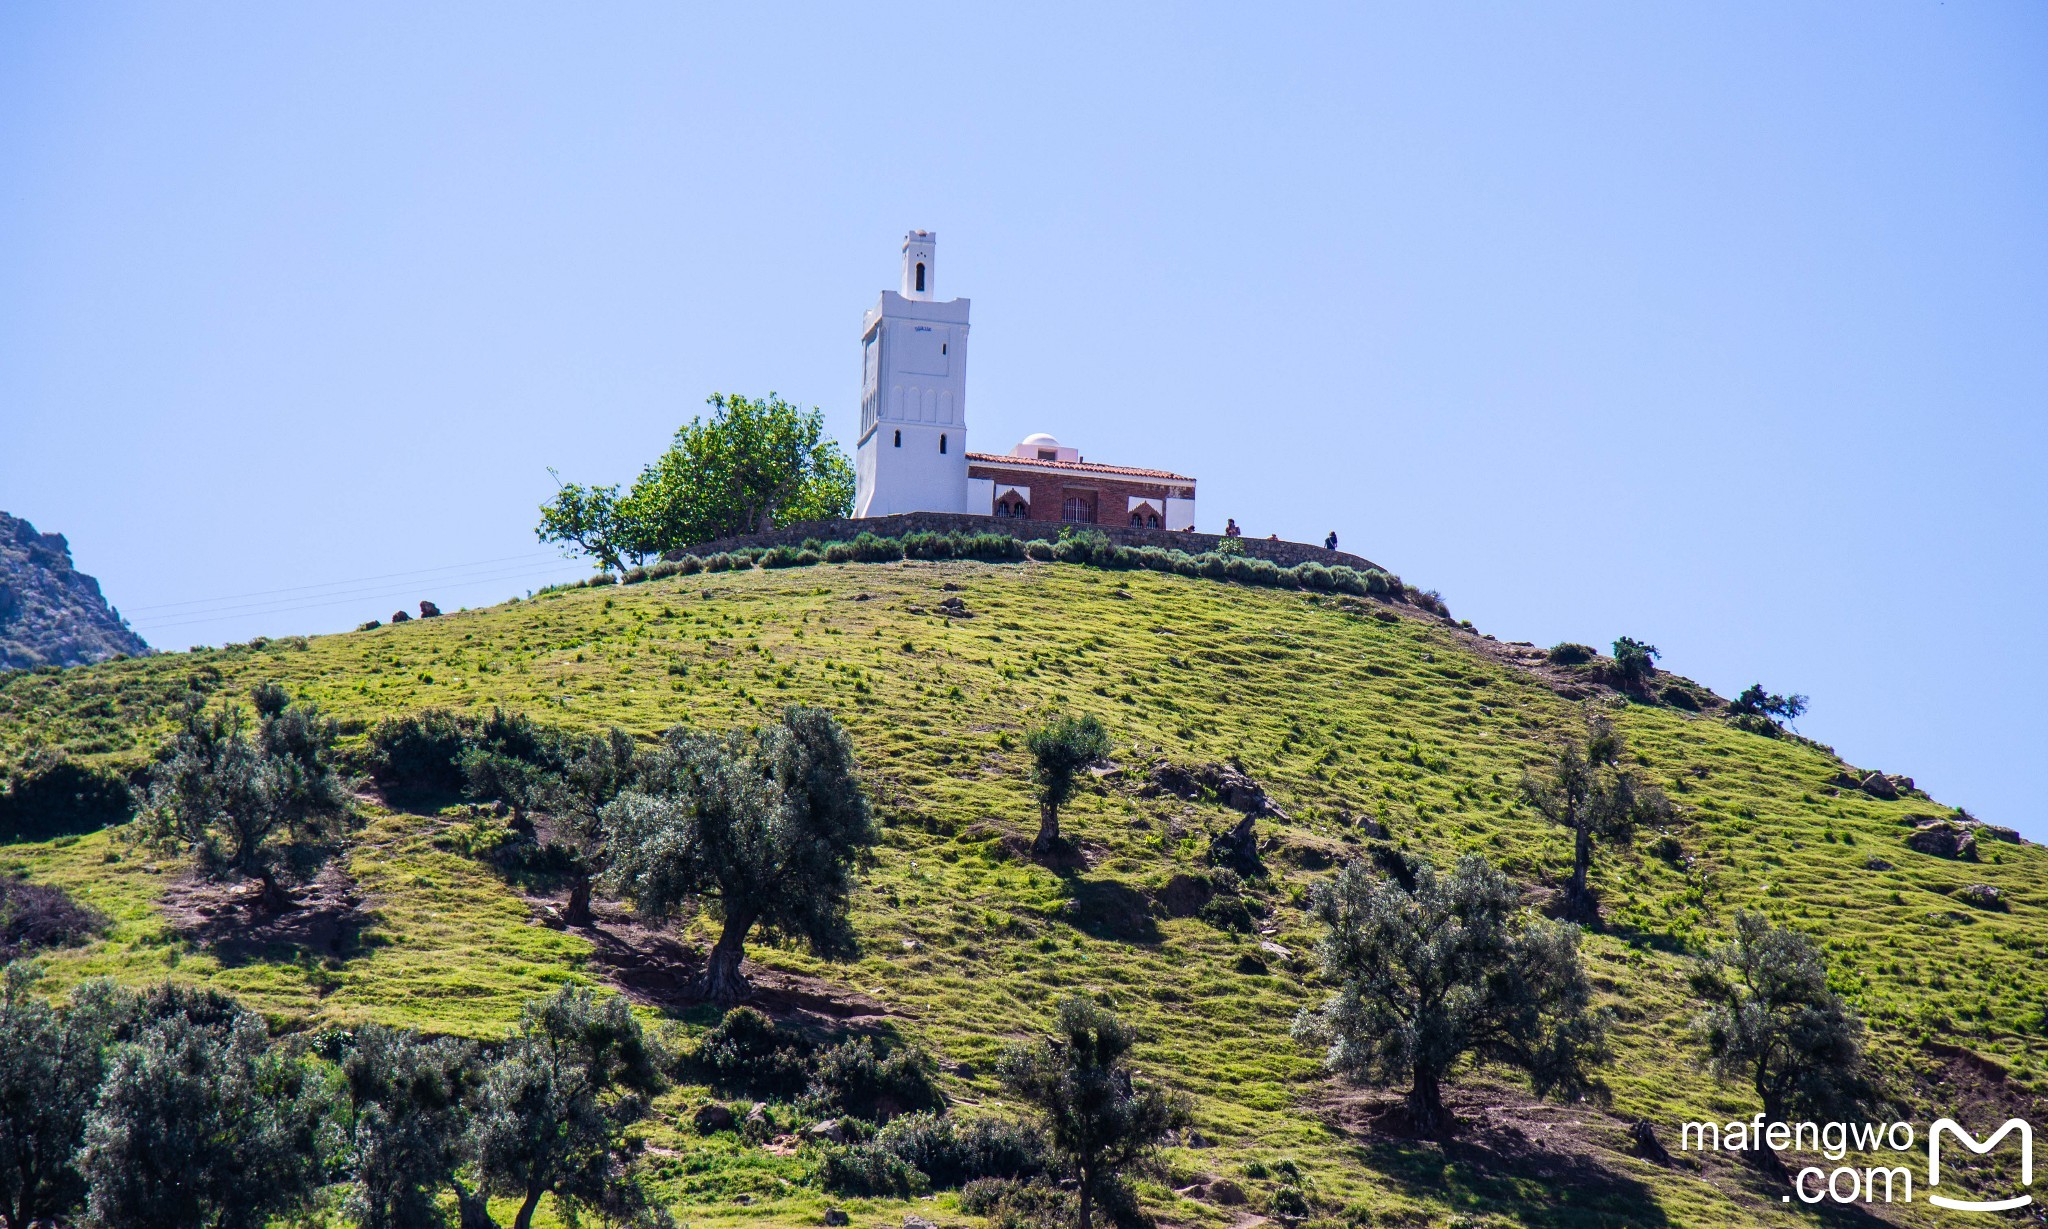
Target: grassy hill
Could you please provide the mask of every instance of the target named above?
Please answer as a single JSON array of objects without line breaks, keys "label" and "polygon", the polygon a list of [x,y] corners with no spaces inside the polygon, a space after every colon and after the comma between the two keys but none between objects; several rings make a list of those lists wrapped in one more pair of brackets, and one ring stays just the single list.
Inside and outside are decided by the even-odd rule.
[{"label": "grassy hill", "polygon": [[[270,679],[343,719],[356,742],[381,718],[427,707],[515,709],[572,729],[727,728],[802,702],[834,709],[855,736],[887,835],[855,906],[864,955],[841,965],[757,945],[758,978],[770,1007],[894,1031],[940,1054],[960,1113],[1002,1100],[990,1066],[1002,1045],[1040,1031],[1057,996],[1080,988],[1104,997],[1143,1029],[1142,1071],[1194,1096],[1202,1146],[1168,1151],[1169,1178],[1142,1186],[1146,1207],[1168,1224],[1244,1224],[1292,1165],[1322,1216],[1336,1223],[1422,1225],[1751,1225],[1809,1219],[1776,1185],[1722,1158],[1674,1169],[1633,1155],[1628,1127],[1645,1119],[1674,1151],[1680,1120],[1749,1117],[1754,1099],[1701,1073],[1690,1034],[1689,957],[1725,935],[1734,910],[1754,907],[1818,935],[1899,1091],[1949,1113],[1972,1101],[2030,1107],[2048,1079],[2044,978],[2031,959],[2048,941],[2043,849],[1985,839],[1977,862],[1947,861],[1905,847],[1913,819],[1947,812],[1924,798],[1881,799],[1828,784],[1844,767],[1823,749],[1666,706],[1630,704],[1506,646],[1404,605],[1052,563],[895,562],[679,576],[625,587],[580,589],[378,630],[176,654],[0,680],[0,760],[55,747],[104,763],[134,763],[165,735],[175,698],[194,676],[225,698]],[[1617,1020],[1607,1103],[1549,1104],[1479,1072],[1449,1098],[1470,1126],[1448,1146],[1380,1133],[1370,1114],[1384,1094],[1334,1084],[1288,1030],[1297,1009],[1319,998],[1301,892],[1383,825],[1396,845],[1443,860],[1471,850],[1491,857],[1540,899],[1569,874],[1569,843],[1517,802],[1516,782],[1592,706],[1608,712],[1683,815],[1668,831],[1595,865],[1606,920],[1584,943],[1589,969]],[[303,932],[233,936],[176,864],[118,829],[0,848],[0,868],[63,887],[114,919],[103,938],[49,955],[56,990],[90,976],[206,981],[293,1028],[370,1021],[476,1036],[506,1030],[522,1001],[570,979],[626,986],[648,1013],[702,1029],[713,1017],[677,997],[678,978],[710,943],[708,921],[661,936],[609,906],[596,933],[545,926],[545,885],[510,882],[481,857],[504,821],[458,804],[431,813],[366,804],[364,826],[323,873]],[[643,1130],[662,1188],[692,1223],[816,1224],[826,1205],[847,1207],[856,1225],[899,1225],[906,1211],[962,1223],[949,1194],[919,1205],[831,1198],[817,1187],[814,1151],[779,1154],[691,1132],[686,1112],[704,1093],[673,1091]],[[1257,927],[1245,934],[1176,913],[1168,883],[1203,871],[1208,837],[1241,817],[1225,807],[1146,788],[1150,766],[1237,761],[1287,814],[1258,821],[1271,874],[1250,886]],[[1115,734],[1117,770],[1093,780],[1064,817],[1088,864],[1051,870],[1021,855],[1036,822],[1020,732],[1055,704],[1099,715]],[[1199,1178],[1230,1178],[1251,1196],[1242,1206],[1173,1194]],[[2000,889],[2007,911],[1973,909],[1952,894],[1980,882]],[[1891,1221],[1933,1223],[1918,1204],[1875,1210]],[[937,604],[957,595],[972,618],[950,617]]]}]

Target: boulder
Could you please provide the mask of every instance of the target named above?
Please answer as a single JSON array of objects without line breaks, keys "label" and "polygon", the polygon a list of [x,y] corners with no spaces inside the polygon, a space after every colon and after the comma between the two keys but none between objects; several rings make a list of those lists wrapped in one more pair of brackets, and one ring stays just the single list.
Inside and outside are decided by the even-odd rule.
[{"label": "boulder", "polygon": [[1285,819],[1284,813],[1272,803],[1260,784],[1236,765],[1211,763],[1188,766],[1160,760],[1149,769],[1147,784],[1139,790],[1141,796],[1152,797],[1165,793],[1189,800],[1212,798],[1220,804],[1251,816],[1269,816]]},{"label": "boulder", "polygon": [[978,1070],[969,1062],[962,1061],[952,1064],[948,1070],[955,1077],[965,1080],[971,1080],[977,1078]]},{"label": "boulder", "polygon": [[822,1224],[828,1226],[847,1226],[850,1222],[847,1213],[838,1207],[830,1207],[825,1210],[821,1219]]},{"label": "boulder", "polygon": [[905,1215],[902,1225],[902,1229],[938,1229],[935,1223],[923,1217],[913,1214]]},{"label": "boulder", "polygon": [[1981,883],[1968,886],[1954,892],[1954,899],[1979,909],[1994,911],[2006,911],[2008,907],[1999,889],[1993,886]]},{"label": "boulder", "polygon": [[1864,863],[1866,869],[1877,871],[1888,871],[1894,869],[1894,865],[1881,857],[1871,855]]},{"label": "boulder", "polygon": [[1977,857],[1975,836],[1966,826],[1946,821],[1937,821],[1920,827],[1905,839],[1906,846],[1918,852],[1948,859],[1974,861]]},{"label": "boulder", "polygon": [[382,626],[381,620],[372,619],[357,626],[356,631],[360,632],[374,630]]},{"label": "boulder", "polygon": [[1262,866],[1254,825],[1255,817],[1247,814],[1238,824],[1223,833],[1210,835],[1209,859],[1212,864],[1230,867],[1246,874],[1257,872]]},{"label": "boulder", "polygon": [[1862,779],[1859,785],[1864,792],[1876,798],[1889,801],[1898,799],[1900,795],[1898,789],[1891,779],[1881,772],[1872,772]]},{"label": "boulder", "polygon": [[389,622],[396,624],[411,621],[411,616],[401,609],[392,615]]},{"label": "boulder", "polygon": [[844,1144],[847,1139],[847,1132],[837,1118],[820,1121],[807,1128],[805,1134],[814,1139],[824,1140],[837,1144]]},{"label": "boulder", "polygon": [[1225,1178],[1220,1178],[1207,1185],[1207,1201],[1220,1206],[1240,1206],[1246,1203],[1248,1198],[1244,1189],[1232,1180]]},{"label": "boulder", "polygon": [[692,1116],[692,1125],[699,1134],[709,1134],[732,1129],[735,1122],[734,1117],[729,1108],[722,1104],[712,1102],[699,1107]]},{"label": "boulder", "polygon": [[746,1121],[750,1123],[760,1123],[766,1121],[768,1108],[765,1102],[756,1101],[751,1106],[746,1115]]},{"label": "boulder", "polygon": [[419,602],[420,618],[427,618],[440,617],[442,612],[434,602],[423,600]]},{"label": "boulder", "polygon": [[1980,824],[1977,828],[1977,833],[1983,838],[2014,844],[2025,843],[2017,831],[2011,828],[1992,824]]}]

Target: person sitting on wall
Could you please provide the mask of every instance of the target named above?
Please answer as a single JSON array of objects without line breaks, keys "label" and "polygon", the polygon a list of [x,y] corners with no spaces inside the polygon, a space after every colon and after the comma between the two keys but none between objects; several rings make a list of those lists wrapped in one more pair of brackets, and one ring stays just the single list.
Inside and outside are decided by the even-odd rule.
[{"label": "person sitting on wall", "polygon": [[1279,539],[1277,533],[1269,534],[1269,541],[1279,542]]},{"label": "person sitting on wall", "polygon": [[1337,550],[1338,540],[1338,535],[1334,530],[1329,533],[1324,544],[1326,549],[1333,551]]},{"label": "person sitting on wall", "polygon": [[1228,518],[1224,532],[1224,536],[1231,538],[1236,538],[1241,536],[1241,530],[1233,518]]}]

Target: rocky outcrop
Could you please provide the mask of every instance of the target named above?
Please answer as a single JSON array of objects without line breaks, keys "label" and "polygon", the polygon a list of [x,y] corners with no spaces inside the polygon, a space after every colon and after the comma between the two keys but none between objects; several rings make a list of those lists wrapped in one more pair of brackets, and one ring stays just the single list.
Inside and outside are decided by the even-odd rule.
[{"label": "rocky outcrop", "polygon": [[152,651],[107,602],[95,578],[74,569],[68,543],[62,534],[38,532],[30,522],[0,512],[0,671],[89,664],[119,655],[142,656]]}]

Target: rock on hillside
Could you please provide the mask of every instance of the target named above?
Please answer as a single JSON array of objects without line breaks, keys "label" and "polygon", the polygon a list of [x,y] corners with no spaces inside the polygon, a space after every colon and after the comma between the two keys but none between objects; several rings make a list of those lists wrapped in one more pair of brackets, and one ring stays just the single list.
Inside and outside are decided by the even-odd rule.
[{"label": "rock on hillside", "polygon": [[63,534],[41,533],[29,522],[0,511],[0,671],[49,665],[68,666],[100,662],[120,654],[140,656],[152,651],[107,602],[95,578],[74,569],[68,543]]}]

